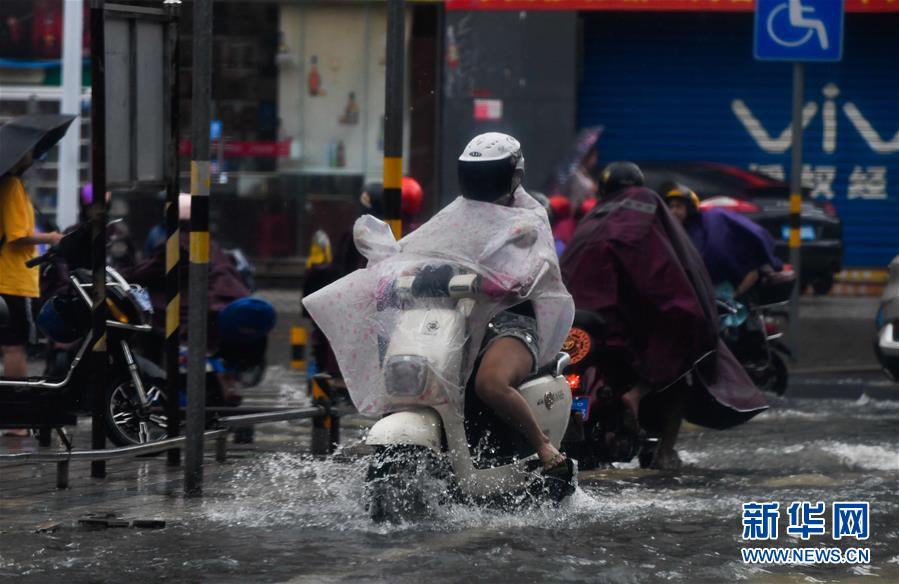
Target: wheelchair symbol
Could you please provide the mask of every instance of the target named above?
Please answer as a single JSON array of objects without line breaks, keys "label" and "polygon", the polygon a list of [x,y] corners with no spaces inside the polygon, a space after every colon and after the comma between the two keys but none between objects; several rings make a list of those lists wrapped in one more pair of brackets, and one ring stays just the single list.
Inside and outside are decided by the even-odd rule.
[{"label": "wheelchair symbol", "polygon": [[[805,13],[814,14],[815,8],[802,5],[802,0],[789,0],[785,3],[779,5],[770,12],[767,21],[767,28],[769,36],[778,44],[785,47],[796,47],[806,44],[816,32],[822,50],[828,50],[829,42],[827,31],[822,21],[818,19],[805,17]],[[778,27],[782,32],[786,29],[798,29],[796,33],[802,35],[797,38],[784,38],[774,30]],[[775,26],[775,20],[786,11],[788,19],[787,23],[781,23],[779,27]],[[804,35],[800,32],[804,30]]]}]

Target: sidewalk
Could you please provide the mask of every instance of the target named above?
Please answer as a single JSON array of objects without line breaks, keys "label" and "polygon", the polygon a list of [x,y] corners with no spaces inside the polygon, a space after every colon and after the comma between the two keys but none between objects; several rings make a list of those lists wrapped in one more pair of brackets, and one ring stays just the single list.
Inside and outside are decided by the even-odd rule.
[{"label": "sidewalk", "polygon": [[[114,513],[119,520],[153,519],[171,522],[182,520],[187,507],[195,504],[183,497],[183,467],[167,467],[165,454],[107,461],[107,477],[103,479],[90,478],[90,462],[71,462],[69,488],[61,491],[56,488],[56,465],[49,463],[0,463],[0,535],[15,533],[77,528],[79,519],[91,514]],[[222,482],[232,478],[239,468],[238,461],[273,453],[304,454],[310,452],[311,422],[306,420],[257,425],[254,444],[235,444],[229,439],[228,462],[216,463],[213,442],[207,442],[204,461],[204,492],[217,493]],[[245,405],[257,407],[269,406],[300,407],[309,405],[302,376],[283,368],[275,368],[261,387],[245,391]],[[0,453],[62,450],[55,435],[53,445],[42,450],[33,438],[0,437]],[[341,445],[346,446],[358,440],[370,422],[359,416],[341,417]],[[66,428],[72,433],[75,450],[90,449],[90,418],[80,418],[77,426]]]},{"label": "sidewalk", "polygon": [[800,343],[797,362],[790,364],[791,369],[797,372],[820,371],[839,371],[880,369],[871,345],[875,334],[874,321],[880,299],[872,297],[805,296],[800,301]]}]

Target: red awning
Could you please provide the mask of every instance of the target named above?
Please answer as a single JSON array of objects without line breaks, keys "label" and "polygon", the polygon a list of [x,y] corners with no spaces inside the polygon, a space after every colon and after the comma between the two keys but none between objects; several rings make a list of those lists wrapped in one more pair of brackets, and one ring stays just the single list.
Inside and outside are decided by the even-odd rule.
[{"label": "red awning", "polygon": [[[755,7],[755,0],[446,0],[446,9],[451,10],[568,10],[587,11],[591,10],[606,11],[700,11],[745,12],[753,11]],[[845,0],[845,12],[899,12],[899,0]]]}]

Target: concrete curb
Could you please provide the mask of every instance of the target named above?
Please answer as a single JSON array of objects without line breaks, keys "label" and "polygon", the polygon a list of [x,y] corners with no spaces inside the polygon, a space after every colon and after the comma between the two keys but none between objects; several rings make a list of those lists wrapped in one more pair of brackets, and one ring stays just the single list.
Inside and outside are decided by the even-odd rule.
[{"label": "concrete curb", "polygon": [[845,373],[849,374],[854,373],[860,373],[881,372],[882,368],[878,365],[846,365],[844,366],[828,366],[810,367],[790,368],[788,372],[792,375],[807,375],[822,374]]},{"label": "concrete curb", "polygon": [[845,269],[835,275],[835,283],[829,295],[842,297],[863,296],[878,296],[882,295],[885,285],[889,278],[888,270],[880,268]]}]

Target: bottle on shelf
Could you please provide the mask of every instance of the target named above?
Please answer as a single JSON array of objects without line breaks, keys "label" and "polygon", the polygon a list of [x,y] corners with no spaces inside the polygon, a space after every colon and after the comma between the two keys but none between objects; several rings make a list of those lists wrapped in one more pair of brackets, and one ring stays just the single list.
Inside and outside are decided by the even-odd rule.
[{"label": "bottle on shelf", "polygon": [[321,94],[321,79],[317,64],[317,56],[313,55],[311,58],[311,62],[308,77],[308,90],[310,96],[317,96]]},{"label": "bottle on shelf", "polygon": [[339,120],[340,123],[345,124],[354,125],[359,122],[359,108],[355,96],[355,92],[350,92],[349,94],[348,101],[345,107],[344,113]]},{"label": "bottle on shelf", "polygon": [[342,141],[338,141],[336,149],[336,167],[340,168],[344,168],[346,165],[346,154],[344,142]]}]

